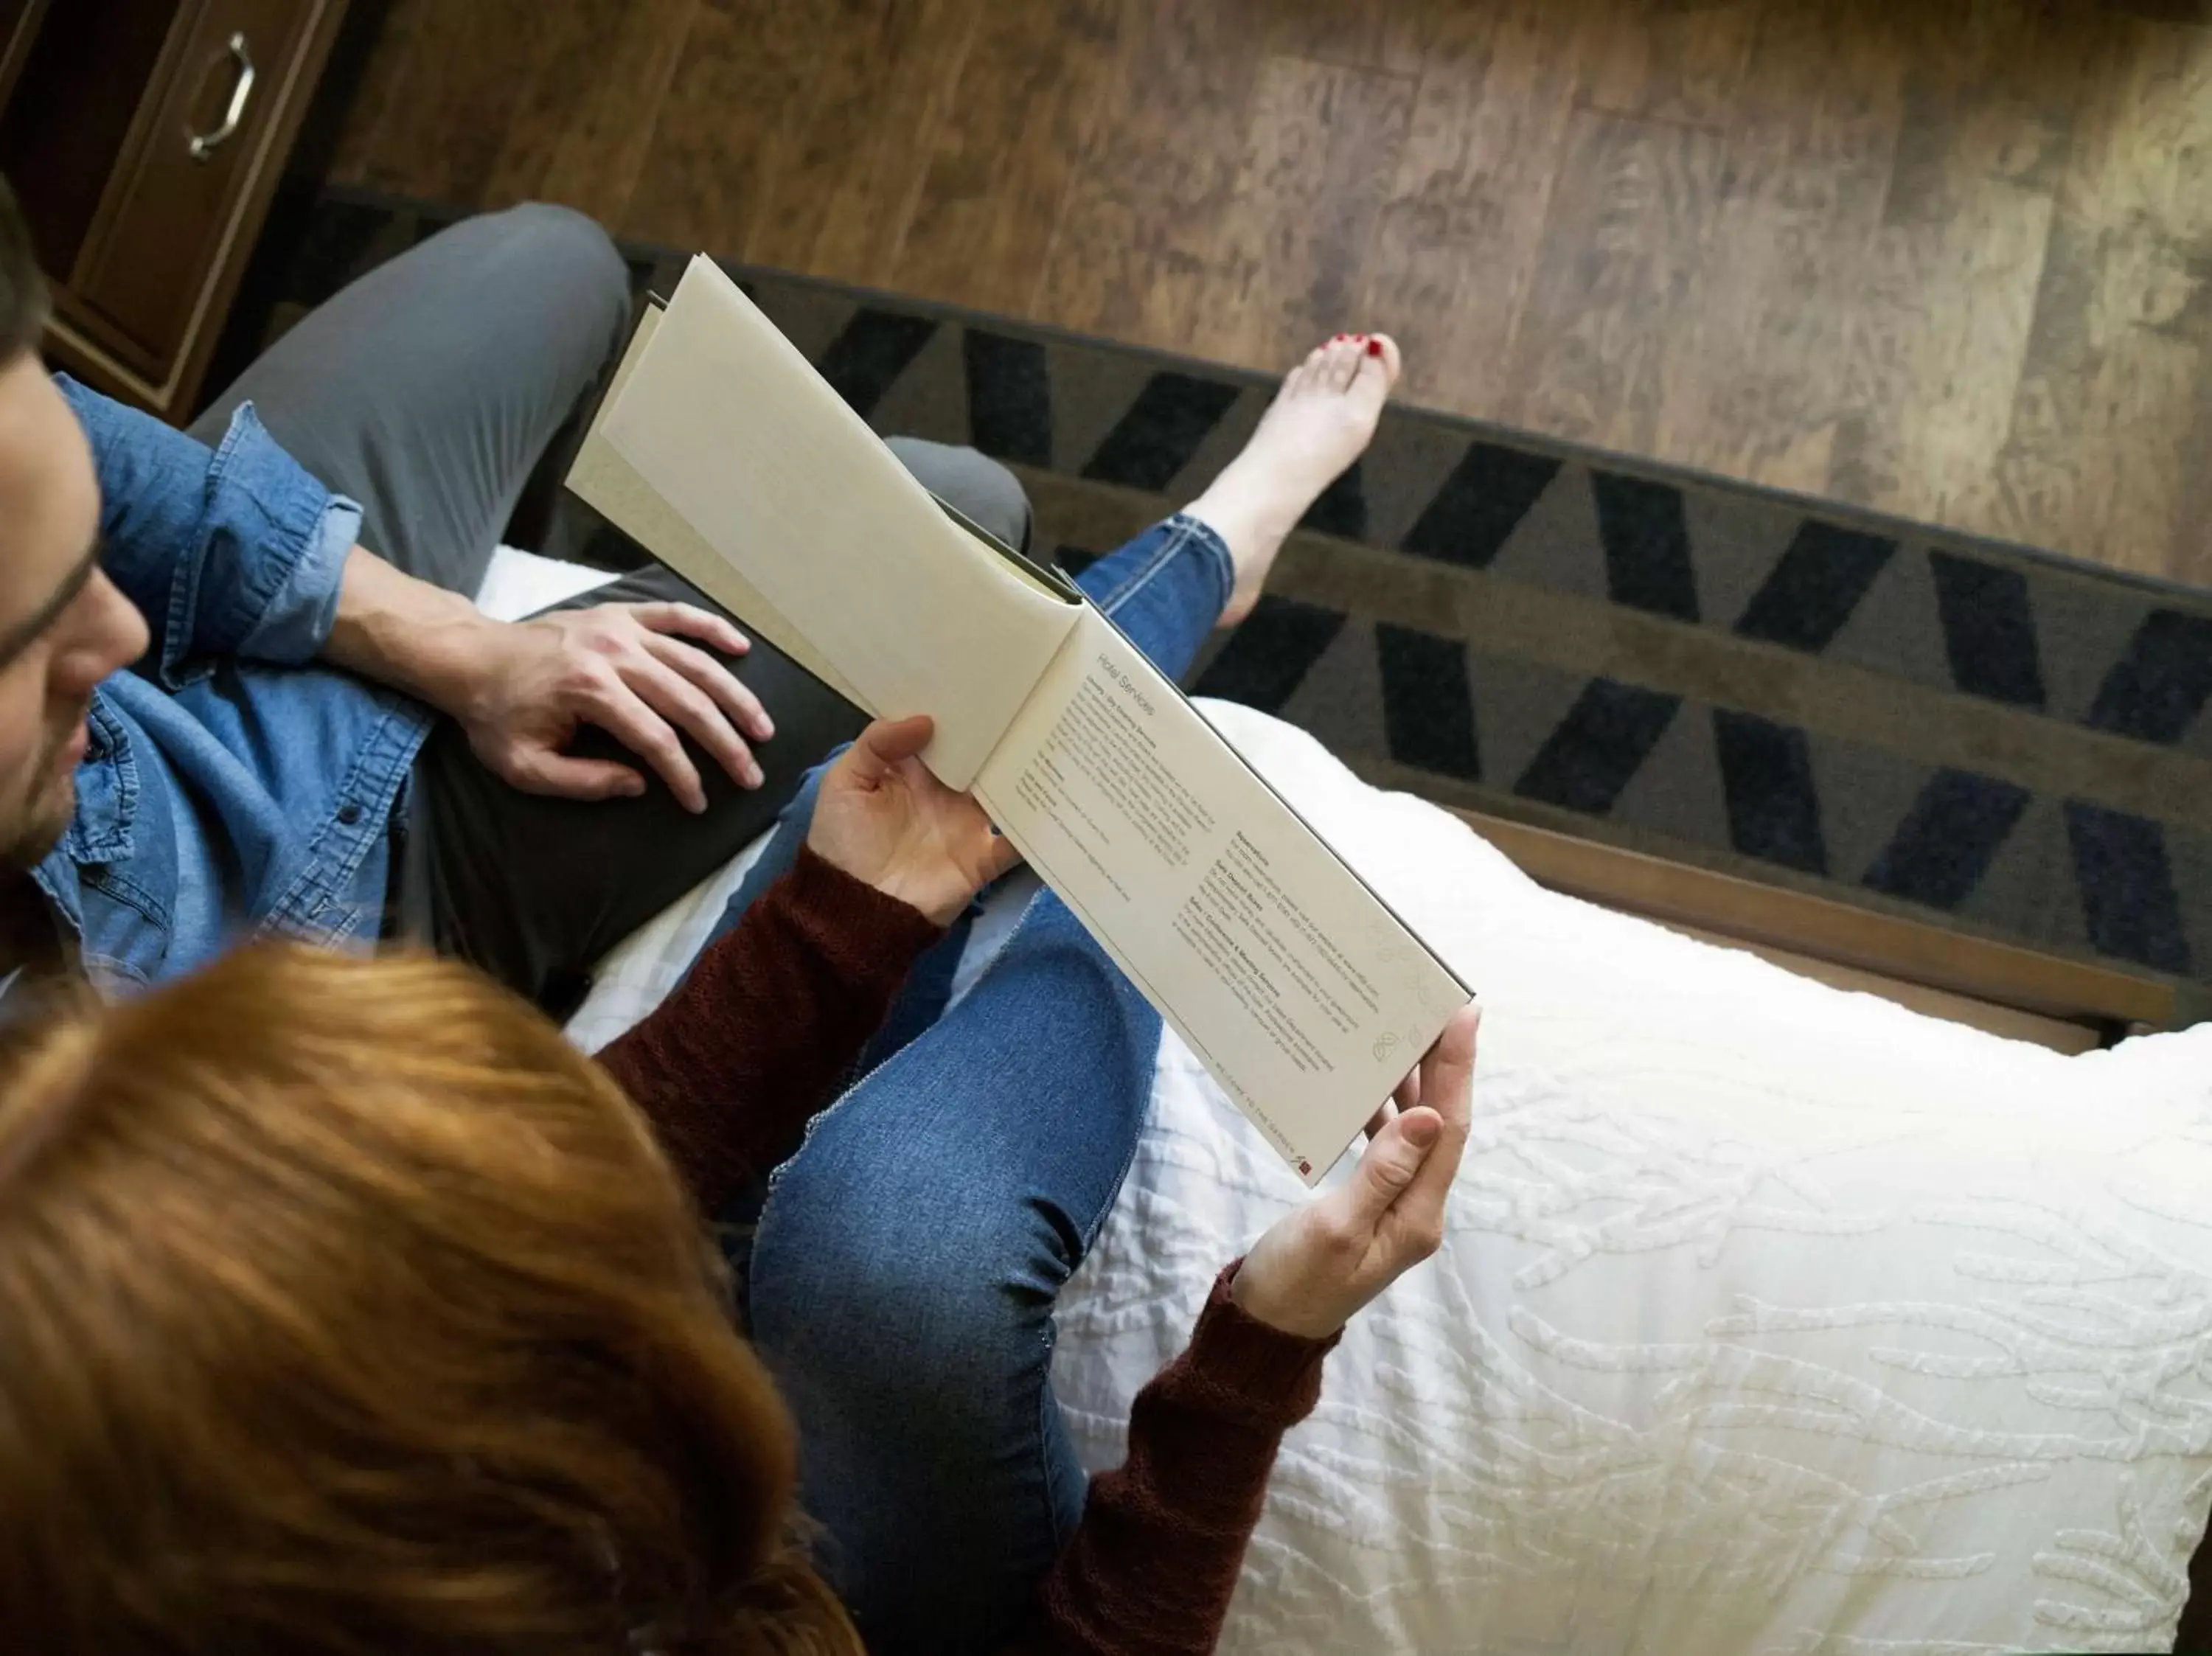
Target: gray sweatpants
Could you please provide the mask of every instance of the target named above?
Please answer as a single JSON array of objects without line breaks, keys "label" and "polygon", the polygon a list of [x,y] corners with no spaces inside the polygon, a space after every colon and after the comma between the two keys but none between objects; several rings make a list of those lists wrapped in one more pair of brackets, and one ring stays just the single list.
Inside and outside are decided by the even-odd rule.
[{"label": "gray sweatpants", "polygon": [[[303,318],[203,414],[191,432],[215,443],[240,402],[251,399],[265,427],[317,478],[363,506],[362,543],[406,572],[453,591],[473,594],[539,457],[595,388],[631,320],[627,271],[603,230],[564,208],[527,205],[458,223],[364,276]],[[742,791],[686,737],[710,800],[703,816],[686,812],[651,773],[643,796],[590,804],[524,795],[477,764],[458,726],[441,722],[418,760],[402,832],[414,841],[402,858],[439,948],[479,965],[558,1016],[580,999],[594,962],[616,942],[713,870],[772,822],[809,767],[860,729],[861,714],[757,637],[750,653],[729,663],[772,714],[778,733],[757,750],[766,779],[758,791]],[[1012,474],[974,451],[894,438],[899,456],[933,491],[1012,545],[1027,543],[1030,507]],[[574,604],[672,597],[716,608],[675,575],[655,566],[574,601]],[[635,761],[602,731],[585,731],[575,750]]]}]

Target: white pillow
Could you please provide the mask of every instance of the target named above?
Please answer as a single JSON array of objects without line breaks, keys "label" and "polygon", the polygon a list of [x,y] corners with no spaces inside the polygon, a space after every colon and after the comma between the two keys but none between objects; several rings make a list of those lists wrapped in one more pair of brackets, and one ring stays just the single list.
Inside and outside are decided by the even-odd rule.
[{"label": "white pillow", "polygon": [[[1301,732],[1243,708],[1210,705],[1208,713],[1483,992],[1474,1143],[1455,1192],[1446,1249],[1357,1320],[1329,1365],[1322,1407],[1286,1443],[1224,1645],[1230,1651],[1872,1653],[2167,1649],[2212,1490],[2212,1026],[2073,1059],[1910,1013],[1539,889],[1446,813],[1362,785]],[[1151,1121],[1123,1197],[1063,1305],[1055,1377],[1088,1465],[1116,1465],[1130,1397],[1181,1345],[1213,1273],[1302,1192],[1172,1036],[1164,1045]]]}]

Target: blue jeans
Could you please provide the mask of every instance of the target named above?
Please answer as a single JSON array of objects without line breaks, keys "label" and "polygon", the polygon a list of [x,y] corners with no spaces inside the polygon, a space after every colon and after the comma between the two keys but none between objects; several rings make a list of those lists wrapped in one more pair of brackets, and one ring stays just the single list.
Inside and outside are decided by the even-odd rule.
[{"label": "blue jeans", "polygon": [[[773,1176],[753,1235],[746,1288],[751,1336],[782,1386],[800,1429],[804,1505],[827,1532],[819,1553],[875,1653],[994,1649],[1017,1624],[1036,1584],[1080,1519],[1087,1483],[1050,1387],[1054,1303],[1109,1212],[1133,1156],[1150,1093],[1161,1021],[1064,907],[1048,892],[1031,904],[1000,953],[957,1008],[945,1010],[965,923],[923,958],[850,1090],[814,1121],[802,1149]],[[1210,527],[1177,516],[1087,569],[1079,584],[1165,673],[1184,673],[1227,600],[1234,574],[1227,550]],[[812,810],[811,779],[725,917],[724,927],[795,858]]]}]

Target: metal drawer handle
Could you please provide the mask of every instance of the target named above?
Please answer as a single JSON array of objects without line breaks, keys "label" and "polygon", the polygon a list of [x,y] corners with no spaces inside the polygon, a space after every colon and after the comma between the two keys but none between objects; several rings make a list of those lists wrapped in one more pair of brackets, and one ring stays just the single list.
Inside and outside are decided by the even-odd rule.
[{"label": "metal drawer handle", "polygon": [[189,147],[191,158],[203,163],[211,159],[216,150],[234,136],[242,124],[256,82],[257,71],[248,52],[246,39],[242,32],[234,32],[227,41],[227,50],[237,66],[237,74],[222,124],[208,133],[192,135]]}]

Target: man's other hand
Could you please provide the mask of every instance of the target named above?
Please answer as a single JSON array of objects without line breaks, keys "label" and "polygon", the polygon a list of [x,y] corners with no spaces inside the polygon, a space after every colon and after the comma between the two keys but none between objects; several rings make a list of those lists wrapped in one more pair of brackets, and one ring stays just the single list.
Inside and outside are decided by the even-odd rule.
[{"label": "man's other hand", "polygon": [[749,744],[771,737],[774,726],[757,698],[712,654],[686,640],[696,640],[732,656],[750,649],[749,640],[727,621],[688,604],[658,602],[594,606],[484,628],[459,695],[440,699],[463,727],[478,759],[503,779],[524,792],[586,799],[636,796],[647,786],[640,771],[616,761],[574,756],[563,751],[580,725],[597,725],[612,734],[649,764],[688,810],[704,811],[708,801],[700,776],[678,732],[687,733],[743,787],[758,787],[763,774]]},{"label": "man's other hand", "polygon": [[809,848],[842,870],[913,907],[939,925],[950,925],[977,892],[1020,860],[1011,842],[998,834],[974,797],[946,788],[917,757],[934,731],[927,715],[871,724],[823,777],[807,840]]}]

